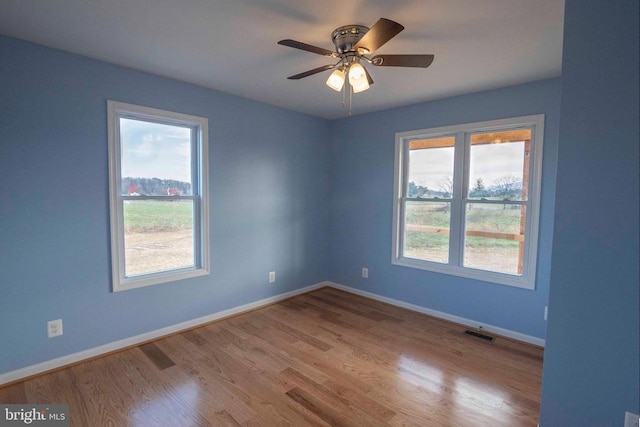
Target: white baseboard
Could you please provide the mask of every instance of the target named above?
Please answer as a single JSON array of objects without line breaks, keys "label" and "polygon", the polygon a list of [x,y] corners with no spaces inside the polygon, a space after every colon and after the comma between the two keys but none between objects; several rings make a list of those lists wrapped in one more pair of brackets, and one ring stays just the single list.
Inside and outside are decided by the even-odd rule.
[{"label": "white baseboard", "polygon": [[439,318],[470,327],[474,329],[481,325],[484,332],[492,333],[523,342],[542,347],[545,347],[545,340],[540,338],[524,334],[474,320],[461,317],[398,300],[339,284],[330,282],[325,285],[338,289],[386,303]]},{"label": "white baseboard", "polygon": [[6,384],[76,363],[112,352],[153,340],[185,330],[249,311],[327,286],[421,313],[474,328],[481,324],[485,331],[535,345],[544,347],[545,340],[517,332],[423,307],[332,282],[322,282],[313,285],[256,301],[170,326],[113,342],[5,373],[0,374],[0,386]]},{"label": "white baseboard", "polygon": [[310,286],[263,299],[177,324],[113,342],[89,349],[5,373],[0,374],[0,386],[6,384],[69,365],[122,349],[133,346],[218,320],[269,305],[297,295],[309,292],[330,285],[324,281]]}]

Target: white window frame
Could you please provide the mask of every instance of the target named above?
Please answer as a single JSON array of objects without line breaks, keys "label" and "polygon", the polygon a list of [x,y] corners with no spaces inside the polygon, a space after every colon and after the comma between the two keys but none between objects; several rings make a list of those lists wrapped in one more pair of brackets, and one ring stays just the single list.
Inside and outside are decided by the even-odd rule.
[{"label": "white window frame", "polygon": [[[109,164],[110,224],[111,246],[112,290],[116,292],[206,275],[210,273],[209,246],[208,160],[208,119],[190,115],[108,100],[107,109]],[[125,276],[125,258],[123,200],[121,184],[121,149],[119,125],[120,117],[165,124],[190,127],[196,131],[191,134],[196,138],[192,164],[192,182],[194,206],[194,234],[195,266],[130,276]]]},{"label": "white window frame", "polygon": [[[392,254],[392,264],[452,275],[531,290],[535,288],[541,185],[544,123],[544,114],[526,116],[396,133],[395,142],[394,187]],[[464,247],[464,214],[467,203],[473,203],[475,199],[468,199],[469,177],[470,137],[471,133],[505,131],[529,126],[532,130],[530,153],[528,200],[524,202],[526,209],[525,246],[523,272],[520,276],[465,267],[461,264]],[[412,140],[433,138],[455,135],[454,173],[453,184],[454,193],[451,203],[450,234],[450,255],[448,264],[405,257],[402,254],[404,230],[404,205],[408,176],[408,159],[409,145]]]}]

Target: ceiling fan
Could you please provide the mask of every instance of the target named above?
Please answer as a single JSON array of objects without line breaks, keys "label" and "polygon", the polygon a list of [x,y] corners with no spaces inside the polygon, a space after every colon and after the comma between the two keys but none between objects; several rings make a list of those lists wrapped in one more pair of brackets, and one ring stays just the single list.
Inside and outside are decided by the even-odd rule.
[{"label": "ceiling fan", "polygon": [[281,40],[278,44],[337,59],[336,63],[326,65],[288,77],[288,79],[296,80],[335,68],[326,83],[330,87],[339,92],[343,89],[346,76],[354,94],[368,89],[374,82],[366,68],[362,65],[362,61],[375,66],[411,67],[427,68],[434,61],[434,55],[394,55],[384,54],[371,57],[368,56],[401,32],[404,28],[401,24],[385,18],[381,18],[370,28],[359,25],[348,25],[339,27],[332,32],[332,40],[335,46],[335,51],[330,50],[289,39]]}]

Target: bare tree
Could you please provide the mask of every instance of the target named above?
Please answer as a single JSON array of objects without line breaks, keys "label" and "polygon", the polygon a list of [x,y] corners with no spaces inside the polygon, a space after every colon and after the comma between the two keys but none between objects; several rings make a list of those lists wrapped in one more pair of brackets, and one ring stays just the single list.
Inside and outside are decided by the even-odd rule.
[{"label": "bare tree", "polygon": [[[512,175],[506,175],[495,180],[495,195],[505,200],[520,200],[522,196],[522,184],[521,180],[516,177]],[[502,207],[506,210],[506,204]]]},{"label": "bare tree", "polygon": [[506,200],[510,199],[519,198],[519,193],[521,193],[521,180],[516,177],[512,175],[506,175],[498,178],[494,181],[495,195],[502,198]]},{"label": "bare tree", "polygon": [[451,179],[451,177],[447,176],[440,180],[437,183],[440,190],[444,193],[444,198],[448,198],[452,197],[453,193],[453,183]]}]

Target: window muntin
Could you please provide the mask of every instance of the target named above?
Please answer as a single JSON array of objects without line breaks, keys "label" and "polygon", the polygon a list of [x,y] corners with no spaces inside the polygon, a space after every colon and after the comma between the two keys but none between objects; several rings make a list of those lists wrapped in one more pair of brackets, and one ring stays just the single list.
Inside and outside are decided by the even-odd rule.
[{"label": "window muntin", "polygon": [[207,175],[207,119],[122,103],[108,101],[109,140],[110,148],[110,184],[113,290],[118,291],[208,274],[209,267],[208,254]]},{"label": "window muntin", "polygon": [[[396,134],[396,174],[393,247],[392,263],[531,289],[535,288],[535,270],[542,148],[543,116],[539,115]],[[454,152],[444,160],[435,154],[448,148]],[[443,215],[449,209],[450,215]]]}]

